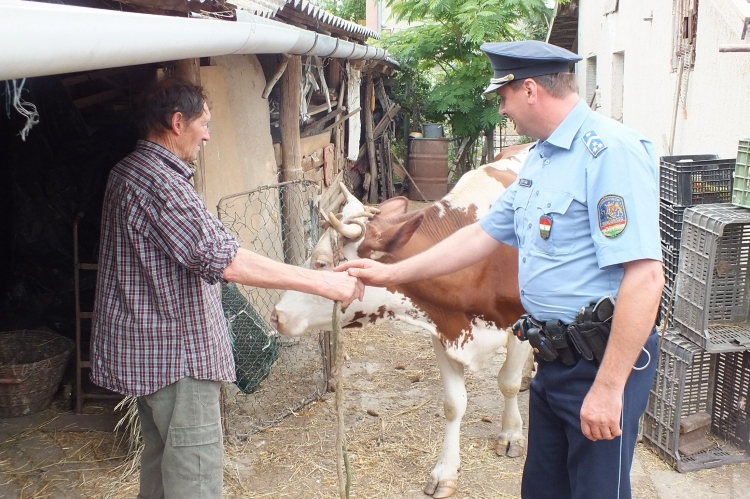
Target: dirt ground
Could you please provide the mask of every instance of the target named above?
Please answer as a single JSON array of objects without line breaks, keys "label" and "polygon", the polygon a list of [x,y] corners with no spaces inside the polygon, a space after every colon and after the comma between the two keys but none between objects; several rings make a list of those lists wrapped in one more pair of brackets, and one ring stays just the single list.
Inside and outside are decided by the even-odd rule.
[{"label": "dirt ground", "polygon": [[[444,426],[440,377],[427,333],[396,323],[346,331],[345,406],[348,448],[352,477],[350,498],[426,498],[421,490],[439,454]],[[134,498],[137,494],[137,469],[124,457],[127,451],[121,433],[57,433],[40,431],[39,427],[61,410],[61,401],[34,417],[0,420],[0,497],[9,499],[46,498]],[[337,425],[333,393],[322,398],[275,425],[245,438],[229,435],[225,451],[225,498],[339,498],[334,446]],[[522,460],[495,456],[494,440],[498,431],[502,405],[495,378],[505,354],[501,352],[478,373],[467,373],[468,407],[462,427],[462,465],[456,499],[519,498]],[[703,495],[660,494],[652,478],[664,476],[682,482],[689,476],[708,484],[729,480],[737,474],[749,476],[750,464],[736,465],[684,475],[674,472],[643,446],[639,445],[633,474],[635,499],[693,498]],[[521,414],[526,420],[528,395],[520,394]],[[705,497],[739,498],[748,496],[719,494]]]}]

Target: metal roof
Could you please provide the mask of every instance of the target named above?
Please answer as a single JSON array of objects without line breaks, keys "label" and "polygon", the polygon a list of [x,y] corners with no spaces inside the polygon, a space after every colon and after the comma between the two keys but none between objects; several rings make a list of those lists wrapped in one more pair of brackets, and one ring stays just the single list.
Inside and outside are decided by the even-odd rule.
[{"label": "metal roof", "polygon": [[285,9],[293,10],[331,27],[337,28],[349,33],[362,37],[379,39],[379,35],[375,32],[365,27],[350,21],[345,20],[328,12],[306,0],[229,0],[227,3],[241,9],[263,17],[272,18],[276,17],[279,12]]}]

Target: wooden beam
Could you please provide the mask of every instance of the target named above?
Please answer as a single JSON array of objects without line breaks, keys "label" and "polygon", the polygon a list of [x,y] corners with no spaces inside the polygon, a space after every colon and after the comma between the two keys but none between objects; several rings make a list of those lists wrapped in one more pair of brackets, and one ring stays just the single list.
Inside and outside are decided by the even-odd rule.
[{"label": "wooden beam", "polygon": [[364,109],[364,116],[366,135],[366,144],[369,162],[371,186],[369,190],[369,204],[376,204],[378,200],[377,167],[375,148],[373,133],[373,126],[372,103],[374,96],[374,88],[372,75],[368,73],[366,77],[365,102],[363,103]]},{"label": "wooden beam", "polygon": [[299,117],[301,96],[299,83],[302,77],[301,56],[290,56],[286,70],[281,77],[280,124],[282,159],[282,181],[288,181],[302,178],[300,143]]},{"label": "wooden beam", "polygon": [[127,88],[118,88],[102,92],[89,96],[77,99],[73,101],[76,108],[80,109],[112,100],[114,98],[124,94],[127,92]]},{"label": "wooden beam", "polygon": [[719,52],[750,52],[750,44],[726,44],[724,45],[719,45]]},{"label": "wooden beam", "polygon": [[[332,129],[341,125],[348,119],[361,111],[358,107],[357,109],[349,113],[339,120],[328,126],[319,131],[315,132],[317,134],[322,134]],[[308,132],[304,132],[300,135],[303,137],[306,137],[313,134],[312,129]]]},{"label": "wooden beam", "polygon": [[267,99],[273,88],[284,72],[287,66],[290,56],[291,55],[285,54],[281,54],[282,59],[279,64],[274,74],[271,78],[267,83],[262,94],[262,98]]},{"label": "wooden beam", "polygon": [[[382,117],[380,121],[373,131],[373,135],[374,139],[378,139],[385,130],[388,125],[398,113],[401,108],[399,104],[393,103],[391,107],[386,114]],[[360,148],[358,153],[358,157],[357,161],[361,160],[366,151],[366,144],[363,144]]]}]

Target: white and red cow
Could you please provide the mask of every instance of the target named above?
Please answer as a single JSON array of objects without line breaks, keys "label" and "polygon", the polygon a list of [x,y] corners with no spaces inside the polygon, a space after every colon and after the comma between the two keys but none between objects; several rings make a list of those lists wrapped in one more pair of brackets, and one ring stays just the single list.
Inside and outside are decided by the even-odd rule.
[{"label": "white and red cow", "polygon": [[[423,491],[437,498],[449,497],[456,491],[458,471],[460,467],[460,423],[466,410],[467,398],[464,382],[464,367],[475,371],[501,347],[506,347],[506,359],[498,375],[498,385],[505,399],[501,431],[496,444],[496,454],[517,457],[524,455],[525,441],[517,399],[524,367],[530,371],[530,346],[514,337],[507,329],[523,312],[517,282],[517,250],[505,245],[485,261],[448,276],[396,286],[392,289],[367,287],[363,302],[354,301],[341,316],[341,325],[346,327],[397,319],[430,331],[444,387],[444,413],[447,421],[441,454]],[[347,259],[366,257],[386,262],[398,261],[420,252],[481,217],[514,179],[528,151],[525,147],[510,156],[465,174],[453,190],[441,200],[422,210],[407,213],[408,201],[404,198],[394,198],[381,204],[379,214],[373,214],[342,187],[348,199],[339,221],[334,216],[331,220],[336,229],[348,238],[343,247],[343,256]],[[276,306],[271,319],[281,334],[293,336],[303,334],[306,330],[331,329],[331,302],[318,296],[288,291]],[[333,269],[334,251],[325,233],[306,265],[321,270]]]}]

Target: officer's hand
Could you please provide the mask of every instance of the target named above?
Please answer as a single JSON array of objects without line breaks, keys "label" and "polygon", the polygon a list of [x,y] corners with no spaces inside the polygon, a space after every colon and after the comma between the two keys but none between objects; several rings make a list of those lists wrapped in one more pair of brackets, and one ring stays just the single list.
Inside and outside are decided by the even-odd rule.
[{"label": "officer's hand", "polygon": [[335,268],[336,273],[345,271],[351,276],[359,278],[366,285],[383,287],[389,284],[393,283],[392,269],[390,265],[383,264],[373,260],[365,259],[349,261]]},{"label": "officer's hand", "polygon": [[364,295],[365,286],[362,281],[345,273],[329,272],[319,272],[320,277],[324,280],[324,286],[320,294],[325,297],[336,301],[340,301],[343,309],[356,299],[362,300]]},{"label": "officer's hand", "polygon": [[584,400],[581,410],[581,428],[584,436],[593,441],[602,440],[611,440],[621,435],[622,392],[605,388],[594,383]]}]

